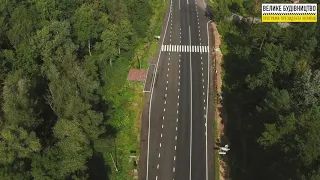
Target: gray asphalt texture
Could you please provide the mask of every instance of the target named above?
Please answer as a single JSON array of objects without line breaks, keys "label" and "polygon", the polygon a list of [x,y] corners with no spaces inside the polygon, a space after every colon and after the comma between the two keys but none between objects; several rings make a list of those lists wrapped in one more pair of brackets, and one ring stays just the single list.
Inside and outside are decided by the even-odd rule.
[{"label": "gray asphalt texture", "polygon": [[[191,180],[206,180],[206,163],[208,163],[208,179],[213,179],[212,167],[213,163],[212,150],[212,128],[208,128],[208,146],[206,146],[206,119],[207,101],[208,69],[208,53],[192,52],[161,52],[152,96],[150,115],[150,141],[148,171],[148,180],[189,180],[191,175]],[[179,0],[172,0],[171,14],[166,14],[169,16],[167,29],[165,34],[161,34],[161,38],[165,35],[163,45],[191,45],[203,46],[208,46],[207,25],[208,20],[205,16],[205,6],[202,0],[186,0],[180,0],[180,10],[179,7]],[[146,180],[146,171],[147,165],[140,165],[139,179]],[[212,118],[208,118],[208,126],[212,126]],[[208,160],[206,157],[206,148],[208,148]],[[139,158],[145,161],[139,163],[147,163],[145,158]],[[146,147],[145,140],[142,144],[144,149]],[[209,103],[209,109],[212,109],[212,103]],[[143,118],[148,118],[145,112]],[[209,111],[209,117],[213,113]],[[147,154],[141,154],[142,157]],[[168,8],[167,13],[170,12]]]}]

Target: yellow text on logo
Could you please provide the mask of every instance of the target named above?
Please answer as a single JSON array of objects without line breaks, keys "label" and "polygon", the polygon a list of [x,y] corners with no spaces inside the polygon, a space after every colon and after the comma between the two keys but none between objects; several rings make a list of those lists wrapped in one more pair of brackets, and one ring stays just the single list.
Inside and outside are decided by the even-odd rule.
[{"label": "yellow text on logo", "polygon": [[297,15],[293,14],[287,15],[273,15],[267,14],[269,15],[262,15],[262,22],[317,22],[317,15],[300,15],[302,14]]}]

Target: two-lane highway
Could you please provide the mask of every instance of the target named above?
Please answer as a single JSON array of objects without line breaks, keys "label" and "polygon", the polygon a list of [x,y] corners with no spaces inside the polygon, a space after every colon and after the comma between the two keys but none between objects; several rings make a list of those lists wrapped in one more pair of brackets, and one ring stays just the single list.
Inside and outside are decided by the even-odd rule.
[{"label": "two-lane highway", "polygon": [[156,180],[207,180],[212,177],[209,170],[212,161],[208,157],[207,125],[209,70],[209,50],[207,26],[207,20],[205,16],[205,6],[203,0],[170,0],[169,14],[162,40],[162,44],[156,66],[156,70],[151,92],[149,112],[148,146],[146,175],[139,179]]}]

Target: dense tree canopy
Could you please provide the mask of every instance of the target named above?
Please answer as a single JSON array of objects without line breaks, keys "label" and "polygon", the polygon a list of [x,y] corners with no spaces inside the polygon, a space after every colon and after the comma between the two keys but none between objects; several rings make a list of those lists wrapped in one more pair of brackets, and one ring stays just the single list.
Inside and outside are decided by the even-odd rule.
[{"label": "dense tree canopy", "polygon": [[[17,180],[24,179],[58,179],[97,179],[99,175],[90,173],[98,164],[90,162],[99,157],[105,157],[106,162],[102,164],[104,171],[97,174],[102,174],[109,170],[111,165],[104,155],[115,151],[114,141],[117,140],[115,133],[126,127],[124,118],[129,118],[123,104],[129,102],[131,97],[128,93],[128,85],[126,81],[127,72],[131,65],[137,47],[149,34],[150,19],[156,9],[149,3],[160,4],[160,0],[145,1],[137,0],[53,0],[0,0],[0,131],[0,179]],[[127,156],[117,162],[121,169],[121,162],[128,162]],[[130,154],[129,149],[122,149],[120,153]],[[129,179],[125,170],[123,179]]]},{"label": "dense tree canopy", "polygon": [[[247,4],[247,0],[221,1],[221,5],[229,10],[215,9],[224,16],[215,16],[217,20],[222,22],[218,24],[223,37],[222,51],[224,55],[224,67],[225,71],[223,91],[228,119],[226,133],[230,141],[232,149],[229,155],[232,179],[255,180],[299,180],[320,179],[320,153],[319,148],[320,140],[320,73],[319,58],[320,28],[319,23],[291,23],[291,27],[281,28],[273,23],[250,24],[245,22],[235,23],[224,20],[229,12],[238,13],[245,16],[255,16],[252,7],[261,8],[261,2],[285,2],[283,1],[253,1]],[[308,1],[314,3],[317,1]]]}]

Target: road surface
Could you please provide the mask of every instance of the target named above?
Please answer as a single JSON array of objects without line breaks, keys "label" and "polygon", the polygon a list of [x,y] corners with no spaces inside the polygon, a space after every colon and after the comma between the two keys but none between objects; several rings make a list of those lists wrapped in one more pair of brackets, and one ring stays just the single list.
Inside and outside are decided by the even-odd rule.
[{"label": "road surface", "polygon": [[140,179],[147,180],[205,180],[212,179],[212,156],[208,155],[212,153],[212,149],[208,148],[207,127],[207,121],[213,120],[206,117],[208,112],[209,72],[209,36],[207,28],[208,20],[205,16],[205,5],[203,0],[170,0],[168,14],[165,25],[165,29],[162,35],[162,42],[159,55],[156,66],[155,77],[150,95],[149,112],[148,121],[149,119],[147,160],[146,170],[142,169],[144,173],[140,173]]}]

